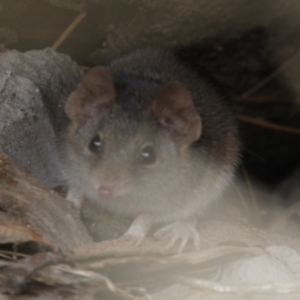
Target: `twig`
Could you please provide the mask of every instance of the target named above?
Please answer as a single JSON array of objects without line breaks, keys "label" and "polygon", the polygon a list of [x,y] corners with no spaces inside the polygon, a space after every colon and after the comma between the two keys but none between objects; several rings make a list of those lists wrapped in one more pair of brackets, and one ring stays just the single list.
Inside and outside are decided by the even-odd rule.
[{"label": "twig", "polygon": [[211,290],[216,292],[229,293],[245,293],[243,294],[252,293],[250,294],[257,293],[255,294],[262,293],[282,293],[286,294],[300,291],[300,282],[282,282],[260,284],[228,285],[224,285],[217,282],[199,279],[193,278],[177,277],[181,282],[191,287],[199,289],[206,289]]},{"label": "twig", "polygon": [[[234,102],[243,103],[269,103],[274,101],[274,96],[272,95],[260,95],[256,96],[252,96],[248,97],[242,96],[233,96],[231,97]],[[284,101],[282,102],[286,102],[289,100],[285,99],[281,99]]]},{"label": "twig", "polygon": [[248,123],[255,125],[273,130],[287,132],[296,134],[300,134],[300,128],[297,128],[280,125],[266,121],[262,119],[258,118],[254,118],[241,114],[237,114],[237,117],[240,121]]},{"label": "twig", "polygon": [[24,258],[29,256],[27,254],[19,253],[13,252],[15,251],[0,250],[0,257],[1,257],[14,261],[18,261],[18,259],[13,256],[21,257]]},{"label": "twig", "polygon": [[[88,258],[85,258],[83,262],[80,262],[80,259],[73,259],[69,262],[75,262],[80,263],[80,268],[91,269],[102,269],[108,267],[124,264],[144,262],[145,263],[154,264],[154,262],[160,266],[165,265],[172,265],[181,263],[192,264],[201,264],[214,259],[228,255],[236,254],[241,253],[255,255],[261,255],[265,253],[264,249],[257,247],[251,247],[248,245],[244,247],[240,246],[220,246],[212,248],[204,249],[199,252],[192,252],[176,254],[169,256],[165,257],[148,255],[140,254],[137,251],[135,256],[128,256],[124,253],[124,257],[111,257],[97,260],[98,256],[92,256]],[[116,251],[114,256],[118,256]]]},{"label": "twig", "polygon": [[79,276],[79,277],[83,277],[94,281],[97,283],[104,282],[108,289],[112,292],[118,295],[122,296],[123,299],[136,300],[141,299],[138,297],[134,296],[120,288],[116,285],[107,277],[99,273],[87,270],[83,270],[72,268],[72,269],[67,267],[67,268],[63,265],[61,266],[56,266],[56,269],[61,271],[67,273]]},{"label": "twig", "polygon": [[297,53],[285,62],[278,68],[272,73],[256,85],[251,89],[242,95],[242,97],[248,97],[269,82],[269,81],[280,73],[289,65],[296,59],[300,56],[300,51],[297,52]]},{"label": "twig", "polygon": [[55,42],[52,46],[51,48],[54,50],[57,50],[59,47],[64,41],[71,33],[79,24],[86,15],[86,12],[81,12],[75,19],[67,28]]}]

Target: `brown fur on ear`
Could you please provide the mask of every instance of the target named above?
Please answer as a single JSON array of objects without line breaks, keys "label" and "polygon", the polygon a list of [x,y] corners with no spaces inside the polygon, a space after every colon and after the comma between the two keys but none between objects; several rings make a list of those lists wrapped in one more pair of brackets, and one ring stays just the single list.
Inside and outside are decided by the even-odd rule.
[{"label": "brown fur on ear", "polygon": [[202,124],[201,119],[195,107],[190,93],[184,84],[178,81],[174,81],[167,84],[159,93],[154,100],[151,108],[154,115],[162,126],[167,128],[186,145],[189,145],[200,138],[202,130]]},{"label": "brown fur on ear", "polygon": [[104,104],[108,104],[114,102],[116,98],[116,91],[114,86],[113,79],[112,75],[110,71],[107,67],[99,66],[89,70],[84,77],[82,82],[78,86],[74,92],[70,95],[66,102],[65,108],[65,112],[69,119],[71,120],[75,127],[81,126],[89,116],[89,112],[94,109]]}]

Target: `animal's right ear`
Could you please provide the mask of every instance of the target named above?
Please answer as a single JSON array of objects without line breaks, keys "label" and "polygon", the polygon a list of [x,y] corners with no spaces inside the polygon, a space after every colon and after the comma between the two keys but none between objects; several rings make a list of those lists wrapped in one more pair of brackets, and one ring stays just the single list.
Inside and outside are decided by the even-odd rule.
[{"label": "animal's right ear", "polygon": [[80,127],[86,120],[90,116],[92,111],[100,107],[105,104],[110,104],[115,102],[116,96],[116,90],[113,82],[113,78],[111,72],[107,67],[100,66],[91,69],[87,72],[82,81],[77,87],[75,91],[70,95],[66,102],[65,107],[65,112],[68,117],[76,128]]},{"label": "animal's right ear", "polygon": [[153,114],[162,127],[167,129],[172,133],[174,137],[180,140],[183,146],[188,146],[200,138],[202,131],[202,123],[201,118],[194,104],[192,96],[190,92],[184,84],[178,81],[173,81],[164,86],[153,101],[151,108]]}]

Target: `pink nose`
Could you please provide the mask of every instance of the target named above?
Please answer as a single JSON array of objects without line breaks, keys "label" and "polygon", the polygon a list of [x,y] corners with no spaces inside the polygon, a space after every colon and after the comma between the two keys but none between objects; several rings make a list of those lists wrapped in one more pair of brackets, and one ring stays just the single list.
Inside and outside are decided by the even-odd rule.
[{"label": "pink nose", "polygon": [[105,199],[109,199],[113,198],[113,192],[111,188],[106,186],[100,186],[99,190],[98,188],[98,193],[100,197]]}]

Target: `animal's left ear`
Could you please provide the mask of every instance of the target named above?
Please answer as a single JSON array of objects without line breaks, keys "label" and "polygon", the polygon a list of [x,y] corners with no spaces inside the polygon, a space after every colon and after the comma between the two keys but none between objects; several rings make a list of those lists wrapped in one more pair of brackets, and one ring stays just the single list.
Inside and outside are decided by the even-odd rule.
[{"label": "animal's left ear", "polygon": [[152,103],[151,110],[155,117],[161,125],[169,130],[187,146],[199,139],[202,131],[202,124],[201,119],[194,105],[191,94],[184,84],[178,81],[174,81],[169,83],[161,90]]},{"label": "animal's left ear", "polygon": [[99,66],[91,69],[87,71],[81,83],[78,85],[76,89],[68,98],[65,105],[65,112],[67,116],[71,121],[75,129],[83,125],[86,120],[90,117],[92,111],[99,110],[105,105],[112,105],[115,101],[117,92],[115,88],[112,74],[109,68],[103,66]]}]

